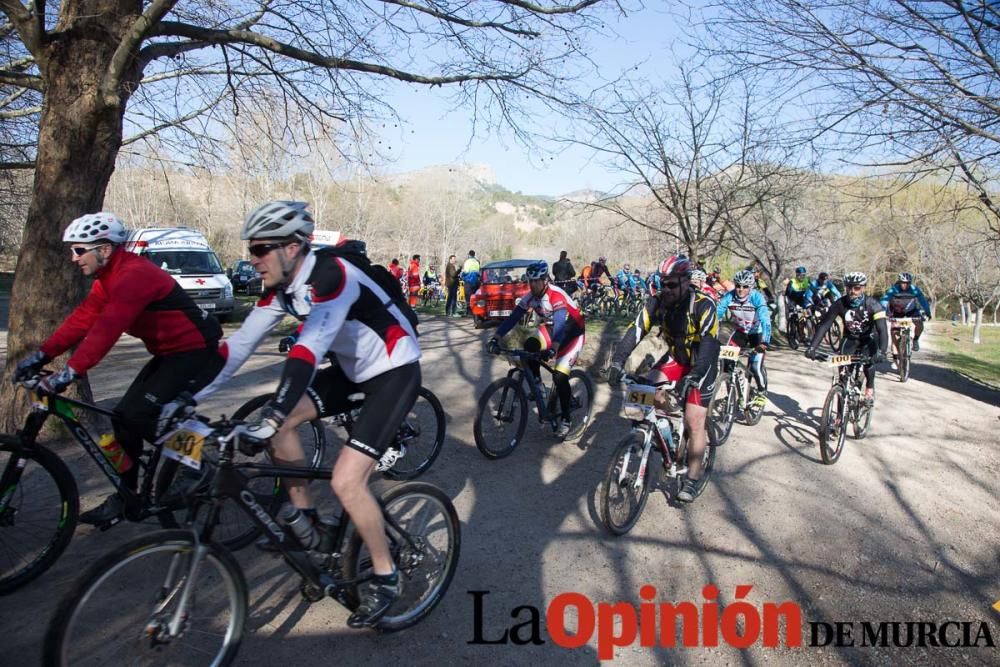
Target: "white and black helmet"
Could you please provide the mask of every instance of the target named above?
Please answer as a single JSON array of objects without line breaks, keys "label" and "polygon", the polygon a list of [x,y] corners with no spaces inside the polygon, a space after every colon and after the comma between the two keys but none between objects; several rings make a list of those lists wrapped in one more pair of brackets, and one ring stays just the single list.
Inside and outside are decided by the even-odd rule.
[{"label": "white and black helmet", "polygon": [[70,243],[90,243],[105,241],[115,244],[125,243],[127,235],[123,224],[115,214],[108,212],[100,212],[85,215],[73,220],[63,233],[63,242]]},{"label": "white and black helmet", "polygon": [[308,240],[314,232],[315,224],[311,214],[307,211],[308,203],[293,201],[274,201],[261,205],[248,215],[240,233],[241,240],[298,237],[304,241]]},{"label": "white and black helmet", "polygon": [[861,272],[850,272],[845,275],[843,279],[845,286],[856,286],[858,285],[863,286],[867,284],[867,275]]},{"label": "white and black helmet", "polygon": [[733,281],[736,286],[745,287],[751,287],[754,282],[754,276],[752,272],[748,270],[743,270],[736,273],[733,278]]},{"label": "white and black helmet", "polygon": [[908,272],[901,272],[898,276],[898,282],[912,283],[913,279],[912,275]]},{"label": "white and black helmet", "polygon": [[695,281],[705,282],[707,279],[707,275],[705,271],[698,268],[693,268],[690,273],[690,280]]}]

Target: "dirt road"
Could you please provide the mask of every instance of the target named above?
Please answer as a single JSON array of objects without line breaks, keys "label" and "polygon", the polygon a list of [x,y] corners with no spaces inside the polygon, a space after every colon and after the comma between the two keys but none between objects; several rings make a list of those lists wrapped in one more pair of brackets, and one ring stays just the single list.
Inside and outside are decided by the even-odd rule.
[{"label": "dirt road", "polygon": [[[597,420],[578,444],[558,444],[529,423],[529,438],[509,459],[485,460],[474,447],[472,424],[476,397],[489,381],[505,371],[505,365],[482,354],[482,334],[465,321],[437,319],[423,323],[424,381],[441,399],[449,418],[445,451],[425,479],[442,487],[453,498],[462,520],[463,540],[459,571],[444,602],[422,625],[401,634],[381,636],[345,628],[346,612],[331,600],[310,605],[299,598],[296,579],[277,561],[248,549],[238,555],[251,583],[251,617],[238,664],[439,664],[443,663],[538,664],[542,661],[589,665],[597,662],[597,636],[578,649],[559,648],[545,629],[545,607],[562,592],[579,592],[594,602],[639,604],[643,585],[655,586],[654,601],[704,603],[703,586],[715,584],[722,604],[734,603],[738,586],[753,586],[746,599],[759,610],[766,603],[796,602],[802,609],[804,645],[810,643],[810,622],[855,622],[854,647],[767,649],[758,642],[743,652],[726,646],[679,649],[624,647],[613,654],[620,664],[953,663],[998,664],[997,648],[923,648],[861,647],[862,621],[957,621],[986,622],[994,642],[1000,642],[1000,615],[989,607],[1000,598],[1000,458],[997,435],[1000,395],[927,363],[932,352],[919,352],[911,381],[903,385],[881,374],[872,433],[863,441],[849,440],[842,458],[834,467],[821,464],[815,436],[819,410],[830,383],[830,371],[792,352],[769,353],[770,402],[758,427],[736,426],[729,442],[720,450],[712,484],[694,505],[678,508],[656,491],[636,528],[626,537],[610,538],[597,523],[594,495],[615,445],[627,427],[605,385],[599,385]],[[0,651],[8,664],[37,664],[41,636],[58,596],[85,563],[147,526],[127,525],[102,534],[82,525],[66,554],[42,580],[2,601]],[[257,356],[235,385],[205,406],[209,412],[228,410],[276,381],[281,356],[267,351]],[[146,357],[140,345],[128,340],[91,376],[99,398],[117,397]],[[530,620],[526,604],[540,609],[542,645],[473,644],[475,597],[470,591],[481,591],[483,640],[497,640],[510,625]],[[71,446],[60,450],[73,464],[88,508],[100,500],[108,486]],[[609,342],[590,340],[592,349]]]}]

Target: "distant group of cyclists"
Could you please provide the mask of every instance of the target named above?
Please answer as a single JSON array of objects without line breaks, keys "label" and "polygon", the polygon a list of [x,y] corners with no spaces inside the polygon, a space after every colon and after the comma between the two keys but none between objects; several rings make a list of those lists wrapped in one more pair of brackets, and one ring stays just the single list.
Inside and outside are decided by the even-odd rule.
[{"label": "distant group of cyclists", "polygon": [[[223,341],[219,323],[195,304],[170,275],[145,258],[125,251],[125,225],[107,211],[74,219],[63,235],[70,257],[84,275],[96,278],[87,297],[37,350],[18,362],[15,381],[39,378],[42,393],[60,393],[100,361],[124,332],[140,338],[152,356],[115,408],[114,433],[125,452],[137,460],[144,440],[152,442],[193,405],[225,385],[276,325],[288,314],[302,323],[288,350],[274,397],[254,420],[238,427],[241,441],[267,449],[278,463],[305,465],[297,426],[319,417],[344,411],[349,396],[361,391],[367,397],[332,472],[331,485],[369,551],[375,576],[365,587],[348,625],[373,627],[400,594],[400,579],[389,552],[381,511],[367,483],[421,387],[421,343],[402,294],[395,295],[365,259],[364,243],[343,239],[333,248],[313,249],[310,242],[315,223],[304,202],[274,201],[250,212],[241,229],[254,268],[261,276],[265,292],[240,327]],[[702,455],[708,445],[707,420],[718,377],[720,347],[723,343],[750,350],[750,371],[759,391],[757,400],[766,401],[767,379],[763,361],[772,341],[776,298],[754,266],[738,270],[730,281],[681,255],[671,255],[647,274],[626,264],[614,275],[602,255],[577,276],[564,251],[552,267],[540,260],[525,269],[530,289],[487,341],[488,352],[500,352],[500,341],[532,312],[538,324],[523,346],[551,364],[560,413],[555,435],[564,437],[571,427],[569,374],[579,359],[586,337],[585,315],[573,293],[592,290],[604,278],[628,293],[642,295],[642,306],[618,344],[606,376],[612,385],[621,381],[626,362],[641,340],[657,327],[667,350],[648,373],[651,382],[676,382],[690,439],[687,474],[676,499],[691,503],[699,494]],[[874,395],[874,366],[890,353],[886,315],[918,318],[913,343],[915,351],[931,307],[909,273],[903,272],[879,300],[867,294],[868,276],[858,271],[843,275],[843,294],[826,271],[811,279],[805,267],[798,266],[782,293],[787,309],[823,309],[823,315],[805,353],[812,359],[833,321],[843,322],[842,353],[868,352],[866,400]],[[323,532],[324,526],[305,480],[285,480],[291,503]],[[453,255],[447,268],[448,310],[454,314],[453,289],[477,275],[478,262],[472,250],[461,268]],[[83,521],[101,525],[125,511],[122,498],[114,493],[101,506],[79,517]],[[43,376],[42,368],[75,346],[64,368]],[[719,322],[729,319],[734,330],[729,340],[719,340]],[[420,284],[441,282],[432,264],[420,277]],[[403,279],[403,270],[395,259],[388,268],[389,281]],[[420,256],[413,256],[409,270],[419,276]],[[337,363],[320,368],[326,356]],[[538,375],[537,361],[528,369]],[[135,487],[135,474],[125,480]]]}]

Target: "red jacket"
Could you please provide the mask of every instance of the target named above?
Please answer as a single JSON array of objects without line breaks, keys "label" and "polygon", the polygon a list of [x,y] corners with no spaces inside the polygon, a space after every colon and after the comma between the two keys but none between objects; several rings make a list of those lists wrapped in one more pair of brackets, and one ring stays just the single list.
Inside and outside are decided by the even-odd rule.
[{"label": "red jacket", "polygon": [[407,276],[407,282],[409,287],[414,287],[419,288],[421,284],[421,275],[419,263],[411,260]]},{"label": "red jacket", "polygon": [[124,332],[142,340],[151,354],[161,355],[216,347],[221,336],[221,327],[215,318],[202,311],[169,274],[144,257],[119,248],[113,253],[104,267],[99,269],[89,294],[39,349],[53,359],[78,343],[80,344],[67,363],[78,373],[84,374],[104,357]]},{"label": "red jacket", "polygon": [[395,280],[401,280],[403,273],[403,269],[400,265],[396,264],[397,265],[390,265],[388,268],[389,272],[397,279]]}]

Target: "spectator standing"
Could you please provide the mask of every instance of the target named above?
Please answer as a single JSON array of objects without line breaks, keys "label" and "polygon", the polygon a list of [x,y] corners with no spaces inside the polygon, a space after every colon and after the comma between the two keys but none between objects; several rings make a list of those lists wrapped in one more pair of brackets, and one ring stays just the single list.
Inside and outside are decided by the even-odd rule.
[{"label": "spectator standing", "polygon": [[417,254],[412,256],[407,274],[407,279],[409,302],[410,307],[417,306],[419,290],[421,286],[420,255]]},{"label": "spectator standing", "polygon": [[402,282],[403,273],[403,269],[400,264],[398,258],[393,258],[388,269],[393,276],[396,280]]},{"label": "spectator standing", "polygon": [[577,287],[575,276],[575,270],[570,260],[569,261],[567,251],[563,250],[560,254],[559,260],[552,265],[552,272],[556,285],[571,295],[576,291]]},{"label": "spectator standing", "polygon": [[455,255],[450,255],[448,261],[445,274],[445,286],[447,290],[447,297],[445,311],[446,316],[457,317],[457,295],[459,284],[459,270],[457,264],[457,259]]},{"label": "spectator standing", "polygon": [[[479,260],[476,258],[474,250],[470,250],[462,268],[461,278],[464,283],[465,292],[465,296],[467,304],[471,303],[472,296],[479,287],[481,266]],[[467,315],[472,316],[471,308],[467,308]]]}]

